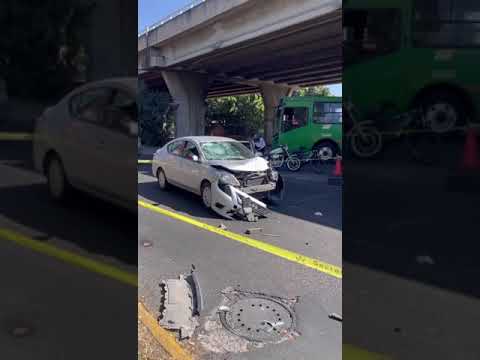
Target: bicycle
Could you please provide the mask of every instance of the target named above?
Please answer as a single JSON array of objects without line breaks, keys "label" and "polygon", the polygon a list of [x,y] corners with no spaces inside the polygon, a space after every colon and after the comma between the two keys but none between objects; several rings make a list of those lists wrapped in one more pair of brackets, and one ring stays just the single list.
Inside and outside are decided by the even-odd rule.
[{"label": "bicycle", "polygon": [[295,154],[290,154],[288,150],[288,146],[284,145],[279,146],[279,147],[272,150],[265,156],[266,160],[270,163],[273,168],[281,168],[285,164],[290,171],[298,171],[302,165],[300,159]]},{"label": "bicycle", "polygon": [[291,157],[299,160],[300,164],[289,170],[294,172],[298,171],[305,165],[311,163],[315,172],[319,173],[323,173],[323,166],[329,163],[330,161],[335,159],[336,157],[325,154],[320,150],[314,150],[316,149],[308,150],[304,148],[301,148],[300,151],[291,154]]},{"label": "bicycle", "polygon": [[[368,124],[368,130],[371,136],[379,137],[375,142],[377,146],[370,152],[366,152],[369,156],[358,156],[361,157],[373,157],[382,151],[385,145],[387,138],[398,138],[403,139],[408,151],[409,155],[413,160],[427,165],[431,165],[438,162],[441,152],[439,146],[442,145],[443,136],[449,135],[445,131],[437,131],[431,119],[426,119],[424,108],[414,108],[402,113],[398,113],[396,108],[388,104],[383,104],[380,109],[372,118],[376,120],[365,121],[356,124],[358,130],[362,124]],[[359,148],[355,148],[356,142],[361,139],[361,134],[355,135],[350,138],[350,142],[356,155],[365,155],[365,153],[357,154]]]},{"label": "bicycle", "polygon": [[343,108],[343,113],[346,113],[347,119],[347,131],[345,135],[348,141],[347,144],[349,148],[353,151],[354,155],[360,158],[368,158],[377,155],[381,150],[383,146],[383,141],[381,133],[380,133],[372,120],[368,120],[358,121],[358,112],[353,103],[349,101],[344,101]]}]

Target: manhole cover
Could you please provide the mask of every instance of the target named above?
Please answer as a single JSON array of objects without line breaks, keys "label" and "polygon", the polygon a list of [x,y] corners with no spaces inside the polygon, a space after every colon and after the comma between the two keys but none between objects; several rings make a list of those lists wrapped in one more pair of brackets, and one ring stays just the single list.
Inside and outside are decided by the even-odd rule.
[{"label": "manhole cover", "polygon": [[255,296],[257,297],[248,297],[240,299],[231,305],[225,310],[220,313],[220,319],[224,327],[236,335],[255,342],[279,342],[294,330],[295,324],[295,319],[293,313],[288,306],[279,301],[266,297]]}]

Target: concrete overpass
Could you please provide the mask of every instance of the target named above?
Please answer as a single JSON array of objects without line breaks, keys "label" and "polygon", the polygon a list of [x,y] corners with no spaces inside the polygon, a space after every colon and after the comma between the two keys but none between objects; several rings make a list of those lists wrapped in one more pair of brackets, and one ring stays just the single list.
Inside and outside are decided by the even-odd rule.
[{"label": "concrete overpass", "polygon": [[267,141],[271,140],[274,129],[275,110],[280,98],[291,93],[298,86],[327,85],[341,82],[342,72],[342,27],[341,0],[200,0],[176,15],[145,30],[138,36],[138,60],[140,77],[152,86],[168,88],[175,102],[179,104],[177,112],[177,135],[203,134],[204,128],[205,98],[250,93],[262,93],[265,105],[265,133]]}]

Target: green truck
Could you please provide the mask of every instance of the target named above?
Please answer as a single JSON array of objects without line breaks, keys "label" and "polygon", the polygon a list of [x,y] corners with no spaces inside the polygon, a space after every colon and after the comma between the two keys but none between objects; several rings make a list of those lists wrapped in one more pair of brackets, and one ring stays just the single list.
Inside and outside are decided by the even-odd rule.
[{"label": "green truck", "polygon": [[273,138],[273,148],[277,147],[281,145],[287,145],[290,152],[315,150],[323,157],[327,159],[334,157],[341,153],[342,145],[342,97],[308,96],[294,96],[283,98],[279,105],[277,113],[277,122],[275,128],[275,134]]},{"label": "green truck", "polygon": [[427,120],[438,129],[447,130],[459,126],[464,126],[466,122],[478,120],[480,99],[480,73],[477,69],[480,52],[480,40],[478,27],[480,23],[480,1],[466,0],[344,0],[343,5],[344,61],[343,82],[345,90],[344,101],[351,102],[360,113],[359,120],[366,119],[385,108],[393,109],[399,114],[414,108],[424,108]]}]

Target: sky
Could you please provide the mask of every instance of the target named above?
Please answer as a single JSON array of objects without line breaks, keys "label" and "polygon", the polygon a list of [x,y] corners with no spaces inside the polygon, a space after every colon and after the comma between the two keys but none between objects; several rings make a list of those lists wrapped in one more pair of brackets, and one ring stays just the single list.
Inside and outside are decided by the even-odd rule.
[{"label": "sky", "polygon": [[[138,0],[138,32],[142,31],[148,26],[153,24],[163,18],[192,3],[192,0]],[[341,83],[337,85],[329,86],[331,93],[335,96],[342,96],[342,88]]]}]

